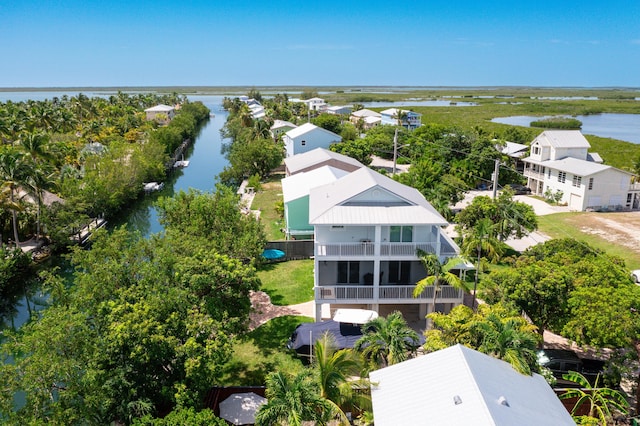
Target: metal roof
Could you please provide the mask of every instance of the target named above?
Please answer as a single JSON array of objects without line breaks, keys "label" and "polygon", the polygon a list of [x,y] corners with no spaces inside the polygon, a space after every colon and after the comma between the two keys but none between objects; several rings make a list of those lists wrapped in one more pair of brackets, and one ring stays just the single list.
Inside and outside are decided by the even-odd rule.
[{"label": "metal roof", "polygon": [[567,172],[579,176],[589,176],[609,169],[613,169],[626,174],[631,174],[631,173],[606,165],[594,162],[569,157],[559,160],[538,161],[527,156],[523,161],[535,164],[555,170]]},{"label": "metal roof", "polygon": [[285,203],[306,196],[312,188],[332,182],[349,173],[348,172],[331,166],[324,166],[307,172],[303,172],[281,179],[282,185],[283,197]]},{"label": "metal roof", "polygon": [[153,107],[148,108],[143,111],[148,112],[165,112],[172,111],[175,109],[174,107],[162,104],[160,104]]},{"label": "metal roof", "polygon": [[562,426],[575,424],[568,412],[542,376],[535,374],[528,376],[516,372],[510,364],[460,345],[457,345],[381,369],[370,373],[374,417],[377,426],[396,425],[473,425],[478,426],[511,425],[528,426],[547,425]]},{"label": "metal roof", "polygon": [[556,148],[591,148],[589,143],[579,130],[546,130],[536,137],[532,143],[538,142],[541,146],[550,146]]},{"label": "metal roof", "polygon": [[335,136],[337,142],[342,138],[338,135],[330,131],[310,123],[306,123],[285,133],[289,137],[293,139],[305,134],[312,132],[324,132],[329,134]]},{"label": "metal roof", "polygon": [[358,167],[364,167],[364,165],[358,161],[348,156],[328,150],[324,148],[317,148],[310,151],[289,157],[284,160],[287,168],[291,174],[295,174],[298,170],[302,170],[314,165],[315,164],[320,164],[332,159],[338,161]]}]

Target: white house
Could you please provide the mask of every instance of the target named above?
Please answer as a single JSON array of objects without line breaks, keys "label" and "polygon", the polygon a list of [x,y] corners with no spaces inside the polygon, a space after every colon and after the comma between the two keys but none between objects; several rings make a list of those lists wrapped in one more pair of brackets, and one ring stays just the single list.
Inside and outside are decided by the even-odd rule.
[{"label": "white house", "polygon": [[400,115],[401,121],[401,125],[406,128],[410,130],[414,129],[421,126],[421,118],[422,114],[407,110],[402,110],[395,108],[391,108],[380,112],[381,116],[381,124],[386,125],[398,125],[398,118]]},{"label": "white house", "polygon": [[329,114],[336,115],[348,115],[350,114],[352,110],[352,106],[348,105],[344,105],[342,106],[329,106],[325,108],[325,112]]},{"label": "white house", "polygon": [[316,97],[314,97],[309,99],[303,100],[300,101],[304,103],[305,103],[308,109],[314,111],[320,111],[324,110],[327,106],[327,105],[324,99]]},{"label": "white house", "polygon": [[310,151],[316,148],[329,148],[330,144],[342,142],[341,136],[323,128],[314,125],[310,123],[306,123],[296,128],[288,131],[283,135],[283,140],[287,157]]},{"label": "white house", "polygon": [[173,119],[175,115],[175,107],[166,105],[160,104],[153,107],[144,110],[146,114],[146,119],[150,121],[155,120],[163,123],[167,123]]},{"label": "white house", "polygon": [[324,165],[317,168],[291,175],[281,180],[284,203],[285,231],[286,239],[297,238],[307,238],[313,235],[314,230],[312,225],[309,224],[309,193],[312,188],[333,182],[348,174],[350,172],[328,165]]},{"label": "white house", "polygon": [[455,426],[533,426],[546,425],[563,426],[576,425],[570,415],[552,389],[541,375],[535,373],[531,376],[524,375],[514,370],[510,364],[461,345],[457,345],[393,365],[370,373],[372,403],[376,426],[416,425]]},{"label": "white house", "polygon": [[321,167],[327,165],[349,172],[351,172],[365,166],[358,161],[346,155],[334,152],[324,148],[316,148],[316,149],[284,159],[286,176],[294,175],[298,173],[310,171]]},{"label": "white house", "polygon": [[[322,316],[322,304],[329,304],[329,313],[338,308],[361,308],[373,310],[383,316],[395,310],[401,310],[408,322],[426,325],[425,315],[433,310],[433,287],[429,287],[417,298],[412,297],[415,283],[427,275],[417,255],[417,249],[437,254],[443,262],[459,252],[458,247],[441,229],[449,224],[426,200],[418,190],[399,183],[368,168],[363,167],[329,184],[310,189],[309,198],[309,223],[314,226],[315,241],[314,258],[315,317],[318,322]],[[463,300],[463,292],[451,286],[442,286],[436,300],[439,310],[447,312]]]},{"label": "white house", "polygon": [[381,114],[377,112],[367,109],[362,109],[351,113],[350,120],[354,125],[358,125],[360,122],[365,130],[369,129],[380,124],[381,120]]},{"label": "white house", "polygon": [[533,194],[562,194],[560,201],[567,204],[573,211],[600,210],[640,209],[640,185],[631,183],[633,174],[601,163],[600,155],[587,153],[590,145],[579,130],[569,131],[545,131],[535,138],[530,147],[530,155],[522,160],[525,164],[524,175],[528,180],[528,185]]},{"label": "white house", "polygon": [[276,139],[282,134],[297,127],[298,126],[288,121],[280,120],[274,120],[274,124],[271,126],[270,130],[273,138]]}]

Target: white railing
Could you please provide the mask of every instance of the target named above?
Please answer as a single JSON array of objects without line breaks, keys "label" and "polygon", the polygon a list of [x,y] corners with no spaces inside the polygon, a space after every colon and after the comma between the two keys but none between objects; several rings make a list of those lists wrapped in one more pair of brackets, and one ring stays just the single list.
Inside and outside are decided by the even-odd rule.
[{"label": "white railing", "polygon": [[544,180],[545,175],[543,172],[539,172],[528,169],[525,169],[523,174],[524,174],[525,177],[530,177],[539,180]]},{"label": "white railing", "polygon": [[[334,257],[343,257],[374,256],[374,243],[367,242],[365,243],[316,243],[316,251],[315,255],[319,257],[329,256]],[[380,246],[380,255],[383,256],[409,257],[413,259],[417,259],[417,248],[429,253],[436,253],[436,242],[428,242],[426,243],[382,243]]]},{"label": "white railing", "polygon": [[[316,288],[316,300],[331,301],[344,301],[349,300],[363,302],[373,302],[376,289],[372,286],[360,286],[336,285],[334,286],[322,286]],[[397,301],[413,302],[433,299],[434,286],[427,287],[418,297],[413,298],[414,285],[387,285],[377,287],[377,300],[384,301],[388,301],[392,300]],[[463,296],[462,291],[451,286],[441,286],[438,290],[436,301],[440,303],[449,303],[462,300]]]}]

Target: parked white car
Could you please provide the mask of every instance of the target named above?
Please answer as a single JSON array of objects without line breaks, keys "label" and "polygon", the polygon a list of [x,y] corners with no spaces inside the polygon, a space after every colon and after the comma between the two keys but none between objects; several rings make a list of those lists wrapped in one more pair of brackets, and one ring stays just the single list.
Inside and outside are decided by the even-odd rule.
[{"label": "parked white car", "polygon": [[633,279],[636,284],[640,285],[640,269],[636,269],[638,270],[633,270],[631,273]]}]

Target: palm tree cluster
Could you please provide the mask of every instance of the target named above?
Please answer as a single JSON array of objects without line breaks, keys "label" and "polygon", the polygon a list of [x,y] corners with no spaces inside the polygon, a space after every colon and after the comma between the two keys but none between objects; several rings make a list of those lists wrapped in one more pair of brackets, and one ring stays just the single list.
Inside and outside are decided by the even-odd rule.
[{"label": "palm tree cluster", "polygon": [[[8,240],[9,228],[12,242],[18,243],[29,236],[42,237],[42,222],[48,222],[49,234],[54,233],[52,228],[68,226],[61,223],[63,214],[53,218],[44,204],[45,195],[49,190],[70,201],[67,206],[56,208],[72,210],[82,207],[82,212],[75,211],[67,216],[81,216],[85,213],[91,215],[114,212],[129,198],[139,193],[138,181],[161,172],[165,160],[163,151],[155,148],[148,140],[158,124],[145,121],[144,108],[160,103],[176,104],[186,102],[186,98],[173,93],[161,95],[149,93],[127,94],[120,92],[114,96],[89,98],[85,95],[55,97],[50,100],[0,103],[0,202],[3,208],[0,214],[0,243]],[[87,150],[86,146],[100,146],[101,150]],[[121,167],[127,161],[130,167]],[[113,185],[113,180],[118,181],[118,186]]]}]

